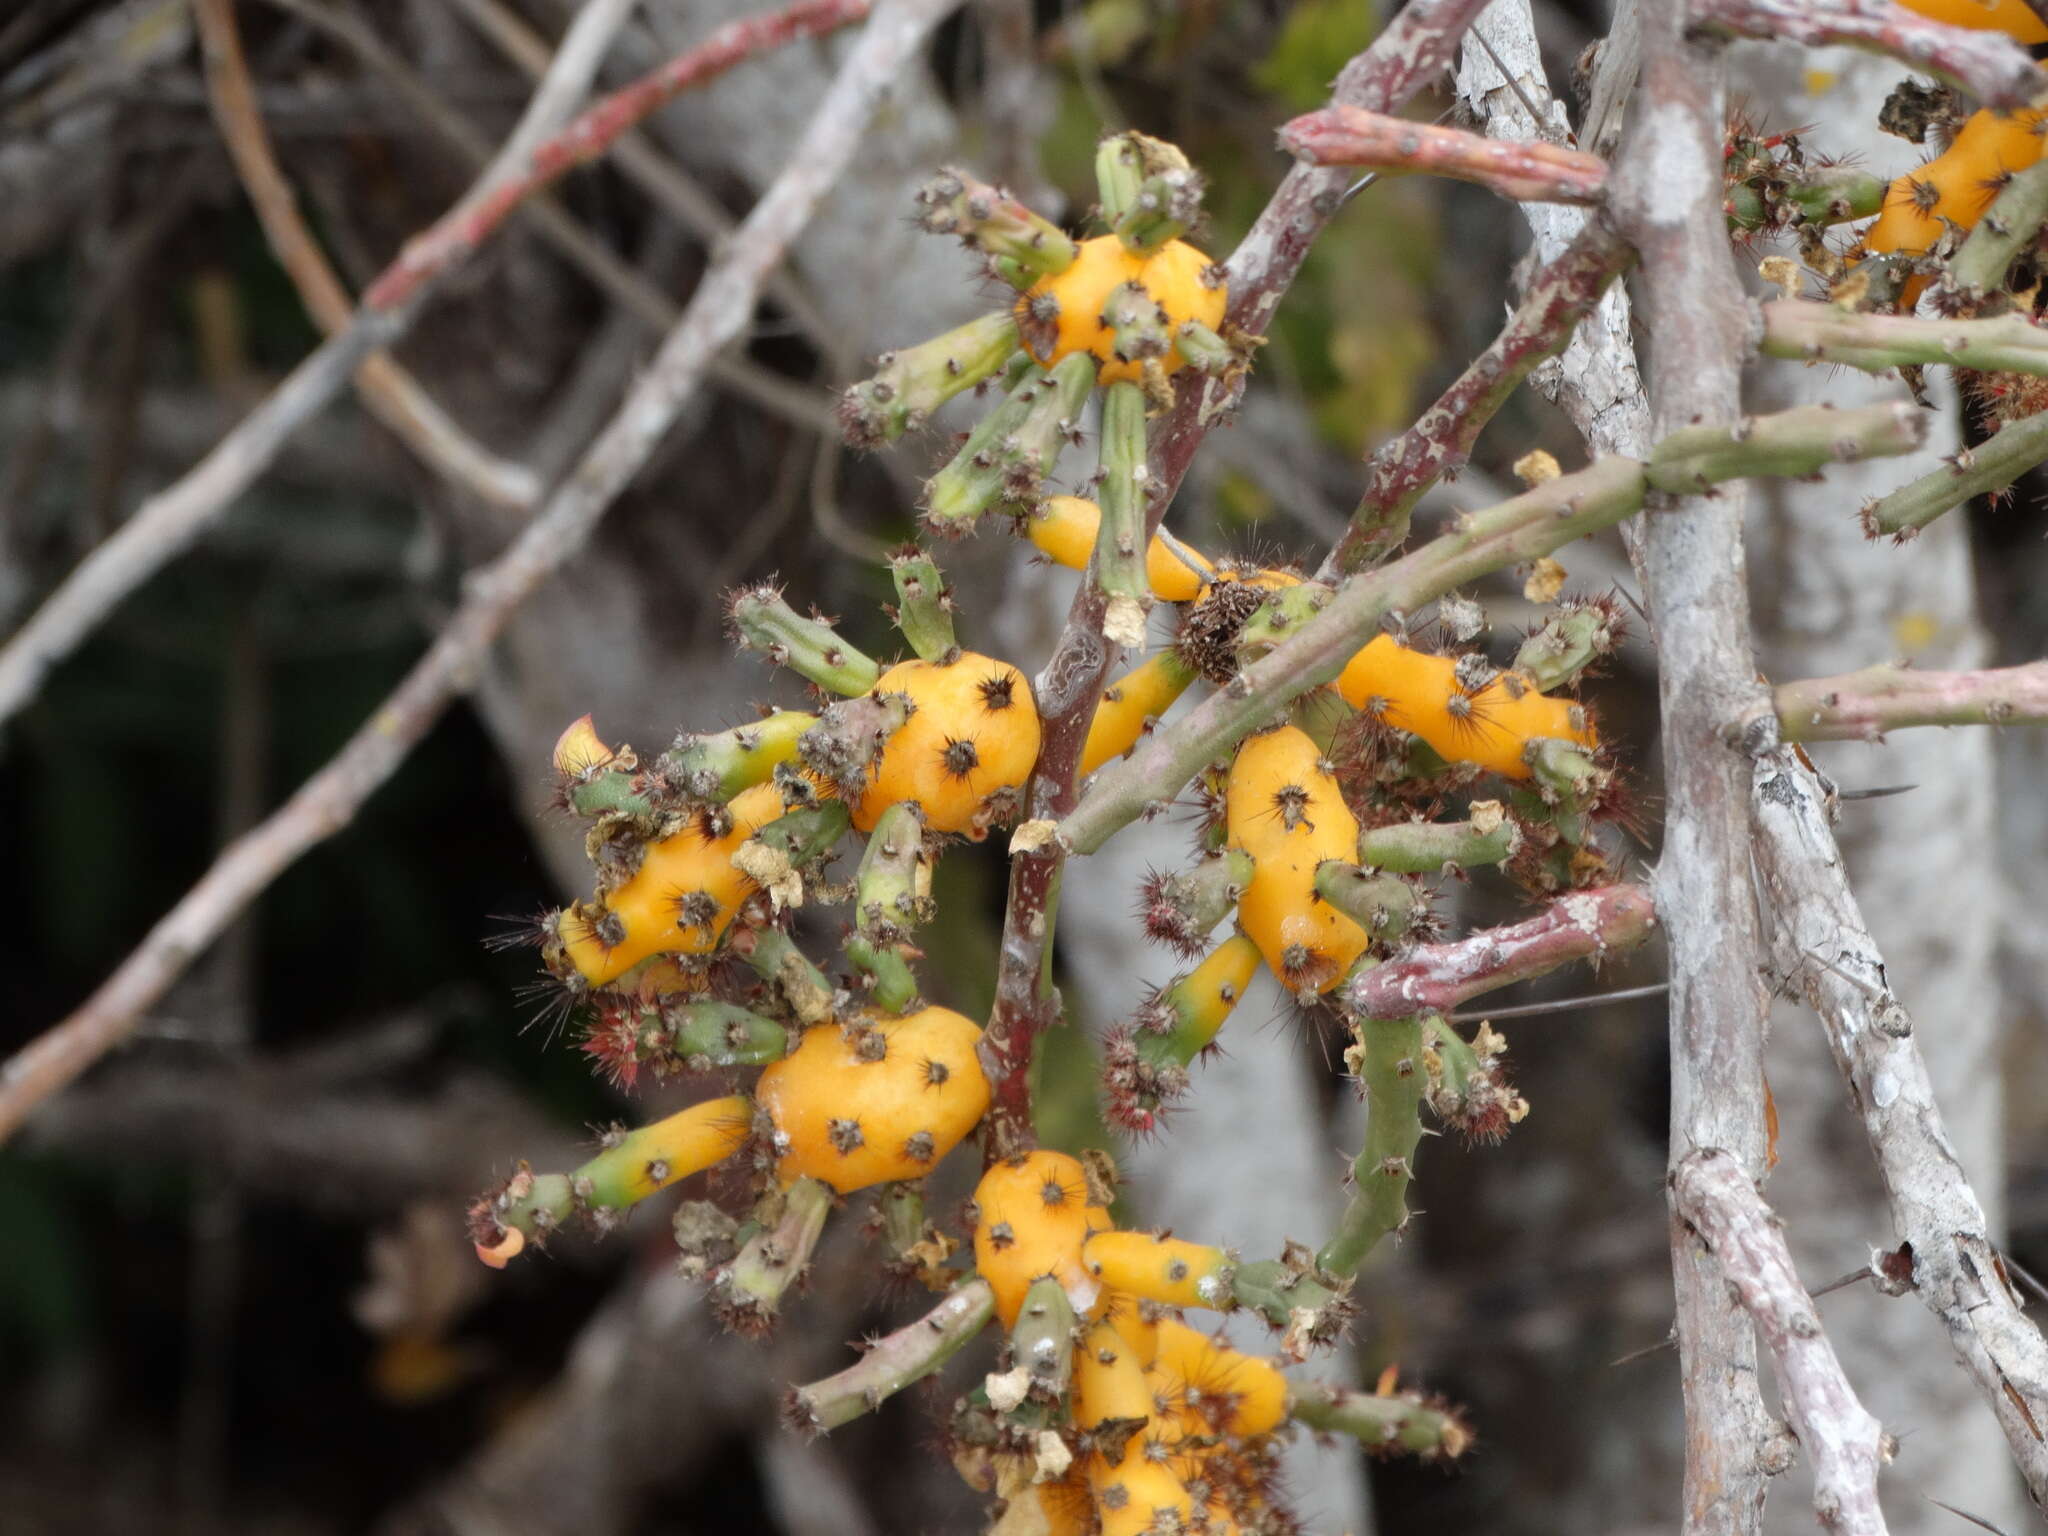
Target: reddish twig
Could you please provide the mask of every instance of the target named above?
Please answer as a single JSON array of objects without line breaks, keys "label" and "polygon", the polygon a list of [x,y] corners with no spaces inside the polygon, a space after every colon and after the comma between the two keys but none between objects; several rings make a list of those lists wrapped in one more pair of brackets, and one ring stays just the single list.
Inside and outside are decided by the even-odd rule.
[{"label": "reddish twig", "polygon": [[[1059,1005],[1050,985],[1050,950],[1065,849],[1059,838],[1026,836],[1014,846],[994,1005],[980,1051],[993,1091],[985,1149],[992,1159],[1033,1143],[1028,1075],[1039,1036],[1057,1017]],[[1112,651],[1103,638],[1104,597],[1097,583],[1083,582],[1076,593],[1064,630],[1037,684],[1044,739],[1028,797],[1029,825],[1041,832],[1075,808],[1078,765]],[[1226,266],[1231,291],[1225,329],[1262,334],[1315,236],[1340,207],[1345,172],[1296,165],[1287,175]],[[1352,60],[1338,78],[1333,99],[1379,111],[1394,111],[1447,66],[1457,40],[1485,0],[1411,0],[1369,49]],[[1154,534],[1208,427],[1240,396],[1244,380],[1238,376],[1182,386],[1174,408],[1151,434],[1146,533]]]},{"label": "reddish twig", "polygon": [[[203,46],[206,78],[217,123],[270,246],[320,330],[331,336],[348,327],[355,306],[300,214],[296,197],[278,165],[262,116],[230,0],[196,0],[195,19]],[[372,353],[356,370],[355,383],[369,409],[429,466],[494,506],[529,512],[540,491],[538,478],[525,466],[498,458],[467,435],[402,367],[384,353]]]},{"label": "reddish twig", "polygon": [[341,829],[480,670],[491,643],[526,597],[585,545],[604,513],[645,463],[703,380],[715,354],[747,328],[765,280],[863,141],[869,122],[890,82],[958,0],[885,0],[824,98],[789,162],[707,271],[679,323],[580,462],[505,554],[469,578],[463,601],[431,647],[394,693],[338,754],[261,825],[235,841],[105,983],[70,1016],[29,1043],[0,1067],[0,1142],[10,1135],[30,1110],[131,1034],[140,1017],[258,894],[303,852]]},{"label": "reddish twig", "polygon": [[1368,460],[1364,493],[1350,523],[1328,556],[1322,574],[1326,578],[1349,574],[1383,548],[1387,529],[1404,527],[1410,511],[1432,484],[1461,468],[1488,422],[1539,365],[1562,352],[1617,276],[1634,260],[1634,251],[1605,218],[1595,216],[1558,259],[1541,270],[1500,335],[1411,427],[1375,451]]},{"label": "reddish twig", "polygon": [[2009,110],[2025,107],[2043,92],[2043,75],[2020,44],[2004,34],[1987,30],[1969,30],[1929,20],[1887,0],[1703,0],[1691,12],[1696,26],[1725,35],[1791,42],[1810,47],[1841,45],[1889,55],[1966,91],[1990,107]]},{"label": "reddish twig", "polygon": [[[386,273],[348,324],[301,363],[281,385],[183,477],[144,502],[118,531],[89,554],[0,651],[0,722],[32,699],[53,667],[81,643],[116,605],[205,531],[272,461],[295,430],[331,400],[367,356],[404,336],[430,292],[424,273],[407,279],[404,302],[373,296],[393,275]],[[656,73],[671,80],[682,78],[699,84],[767,47],[857,18],[866,0],[802,0],[789,10],[730,24]],[[495,178],[487,172],[475,190],[422,239],[434,239],[441,254],[431,276],[444,280],[519,204],[492,197]],[[521,177],[528,197],[554,178]],[[492,219],[480,222],[471,210],[484,200],[496,211]],[[466,231],[460,240],[438,240],[435,233],[451,226]],[[625,125],[608,113],[607,127],[622,132]],[[560,161],[557,175],[581,160]],[[661,101],[642,96],[649,111]],[[806,18],[791,30],[789,16]]]},{"label": "reddish twig", "polygon": [[1608,164],[1598,156],[1547,141],[1491,138],[1453,127],[1422,123],[1338,104],[1296,118],[1279,129],[1279,145],[1305,164],[1396,172],[1425,173],[1479,184],[1509,200],[1592,205],[1603,198],[1608,174]]},{"label": "reddish twig", "polygon": [[1917,726],[1989,724],[2048,724],[2048,659],[2008,668],[1955,672],[1925,672],[1886,663],[1835,677],[1806,680],[1778,686],[1773,695],[1781,737],[1787,740],[1881,740],[1887,731]]},{"label": "reddish twig", "polygon": [[1736,1158],[1718,1149],[1699,1149],[1686,1156],[1670,1174],[1674,1210],[1704,1241],[1770,1351],[1782,1401],[1812,1469],[1814,1511],[1824,1529],[1839,1536],[1884,1536],[1887,1528],[1876,1490],[1879,1470],[1893,1455],[1893,1442],[1857,1397],[1819,1320],[1813,1301],[1800,1280],[1776,1217]]},{"label": "reddish twig", "polygon": [[1559,896],[1541,914],[1522,922],[1477,932],[1452,942],[1418,945],[1356,977],[1343,991],[1344,1006],[1365,1019],[1399,1019],[1430,1012],[1447,1013],[1471,998],[1552,972],[1578,960],[1598,962],[1612,952],[1630,950],[1643,942],[1657,925],[1656,912],[1649,891],[1634,885],[1616,885]]}]

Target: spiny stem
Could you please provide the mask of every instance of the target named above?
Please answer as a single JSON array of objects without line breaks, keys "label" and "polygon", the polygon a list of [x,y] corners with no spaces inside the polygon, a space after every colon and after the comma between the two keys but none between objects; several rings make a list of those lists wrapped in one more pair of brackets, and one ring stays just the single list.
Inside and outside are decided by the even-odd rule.
[{"label": "spiny stem", "polygon": [[856,879],[855,930],[845,945],[847,959],[872,978],[870,1000],[877,1009],[888,1014],[902,1014],[917,1000],[919,988],[910,960],[914,953],[909,934],[928,915],[931,866],[925,852],[925,828],[921,810],[915,802],[903,802],[884,810],[869,836]]},{"label": "spiny stem", "polygon": [[2002,292],[2012,263],[2034,239],[2048,219],[2048,162],[2041,162],[2013,174],[1948,263],[1947,283],[1963,296]]},{"label": "spiny stem", "polygon": [[1785,474],[1814,473],[1830,463],[1910,451],[1925,439],[1925,416],[1908,405],[1898,403],[1847,410],[1814,406],[1747,420],[1730,427],[1689,429],[1660,444],[1649,463],[1615,456],[1535,487],[1507,503],[1464,517],[1450,532],[1389,565],[1350,578],[1321,612],[1180,721],[1142,741],[1129,757],[1098,772],[1087,793],[1059,825],[1061,843],[1072,852],[1090,853],[1151,806],[1166,803],[1206,764],[1285,710],[1294,697],[1336,677],[1392,611],[1413,612],[1444,593],[1509,565],[1527,562],[1633,515],[1651,489],[1686,488],[1763,471]]},{"label": "spiny stem", "polygon": [[758,652],[775,664],[789,667],[817,686],[847,696],[862,694],[873,688],[881,672],[878,664],[843,639],[830,624],[818,618],[799,615],[776,587],[760,586],[735,591],[728,604],[733,630],[744,648]]},{"label": "spiny stem", "polygon": [[891,573],[898,599],[896,624],[921,660],[937,662],[959,651],[953,621],[953,602],[942,573],[932,557],[914,544],[891,556]]},{"label": "spiny stem", "polygon": [[1422,1021],[1418,1015],[1398,1019],[1362,1018],[1357,1021],[1356,1060],[1360,1084],[1368,1103],[1366,1141],[1353,1163],[1351,1199],[1337,1231],[1316,1255],[1319,1269],[1340,1277],[1350,1277],[1383,1236],[1404,1227],[1408,1218],[1405,1196],[1412,1177],[1412,1159],[1422,1133],[1420,1106],[1428,1081],[1422,1057]]},{"label": "spiny stem", "polygon": [[1745,232],[1778,225],[1778,210],[1790,208],[1800,224],[1823,227],[1868,217],[1880,212],[1889,181],[1870,172],[1845,166],[1795,168],[1782,188],[1773,185],[1766,193],[1746,183],[1728,189],[1726,210],[1730,227]]},{"label": "spiny stem", "polygon": [[764,1223],[733,1260],[714,1277],[713,1305],[727,1325],[743,1335],[757,1336],[772,1326],[784,1294],[804,1274],[835,1199],[831,1187],[812,1177],[801,1177],[785,1189],[765,1199],[758,1218]]},{"label": "spiny stem", "polygon": [[1101,515],[1093,559],[1095,581],[1104,596],[1104,636],[1108,640],[1128,648],[1143,646],[1146,614],[1153,603],[1146,562],[1148,543],[1145,532],[1148,474],[1145,455],[1145,402],[1138,384],[1122,380],[1109,386],[1104,395],[1100,447],[1102,479],[1098,494]]},{"label": "spiny stem", "polygon": [[1902,543],[1952,509],[1978,495],[2000,492],[2025,473],[2048,460],[2048,411],[2009,423],[1982,444],[1959,451],[1939,467],[1863,507],[1861,515],[1864,531],[1872,538],[1887,535]]},{"label": "spiny stem", "polygon": [[1782,736],[1787,740],[1881,740],[1887,731],[1915,726],[1987,724],[2048,724],[2048,659],[2008,668],[1958,672],[1923,672],[1892,664],[1879,664],[1853,673],[1780,685],[1773,693]]},{"label": "spiny stem", "polygon": [[1874,372],[1901,366],[1939,364],[1975,369],[2048,375],[2048,332],[2017,313],[1982,319],[1942,319],[1858,313],[1826,303],[1792,300],[1764,302],[1762,352],[1771,357],[1844,365]]},{"label": "spiny stem", "polygon": [[1359,838],[1358,863],[1364,867],[1405,874],[1440,872],[1448,867],[1463,869],[1499,863],[1511,857],[1520,843],[1520,829],[1495,801],[1473,803],[1471,819],[1453,822],[1413,822],[1366,829]]},{"label": "spiny stem", "polygon": [[890,1397],[936,1370],[984,1328],[994,1314],[994,1295],[987,1282],[977,1277],[962,1283],[921,1318],[876,1342],[858,1362],[827,1378],[792,1390],[785,1404],[785,1416],[792,1426],[809,1433],[827,1432],[877,1408]]},{"label": "spiny stem", "polygon": [[1315,1430],[1352,1435],[1370,1452],[1409,1452],[1425,1459],[1456,1459],[1472,1444],[1473,1434],[1454,1411],[1413,1393],[1381,1395],[1316,1383],[1295,1386],[1290,1399],[1290,1416]]}]

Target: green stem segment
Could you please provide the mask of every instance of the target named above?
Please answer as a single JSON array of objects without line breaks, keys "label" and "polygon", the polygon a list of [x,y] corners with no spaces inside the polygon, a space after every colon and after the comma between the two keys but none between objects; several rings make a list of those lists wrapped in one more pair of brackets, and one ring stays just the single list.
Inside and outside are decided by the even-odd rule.
[{"label": "green stem segment", "polygon": [[1145,405],[1142,389],[1134,382],[1120,381],[1109,386],[1104,395],[1100,448],[1101,480],[1098,496],[1101,512],[1093,563],[1094,578],[1106,601],[1103,626],[1104,638],[1129,648],[1142,647],[1152,595],[1146,569],[1146,513],[1150,476],[1146,458]]},{"label": "green stem segment", "polygon": [[768,781],[778,765],[796,758],[799,738],[819,721],[817,715],[796,711],[779,711],[751,724],[713,734],[679,736],[662,760],[663,769],[690,800],[725,803],[743,790]]},{"label": "green stem segment", "polygon": [[952,460],[926,484],[926,521],[936,530],[951,536],[966,532],[985,512],[1000,505],[1022,513],[1034,507],[1068,437],[1076,430],[1088,396],[1095,383],[1097,364],[1092,355],[1078,352],[1060,360],[1051,371],[1031,370],[998,406],[983,417]]},{"label": "green stem segment", "polygon": [[1409,1453],[1426,1460],[1458,1458],[1473,1442],[1472,1433],[1454,1411],[1414,1393],[1379,1395],[1317,1383],[1295,1386],[1290,1399],[1290,1416],[1317,1431],[1347,1434],[1357,1439],[1367,1450],[1380,1454]]},{"label": "green stem segment", "polygon": [[1315,894],[1361,927],[1376,945],[1384,946],[1399,939],[1411,926],[1418,904],[1416,889],[1398,875],[1370,871],[1338,859],[1320,863],[1314,874]]},{"label": "green stem segment", "polygon": [[1438,873],[1448,868],[1466,869],[1500,863],[1512,857],[1520,843],[1520,830],[1497,802],[1474,802],[1470,819],[1455,822],[1394,824],[1365,830],[1359,840],[1358,862],[1362,867],[1400,874]]},{"label": "green stem segment", "polygon": [[2048,162],[2040,162],[2011,176],[1948,264],[1947,281],[1963,295],[1991,294],[2003,291],[2012,262],[2030,245],[2048,220]]},{"label": "green stem segment", "polygon": [[911,962],[917,953],[911,942],[912,931],[930,915],[931,860],[927,857],[923,814],[915,802],[904,802],[885,810],[870,834],[856,880],[855,930],[844,946],[848,960],[871,979],[870,1001],[881,1013],[902,1014],[918,1001],[919,987]]},{"label": "green stem segment", "polygon": [[1783,740],[1880,740],[1888,731],[1917,726],[2048,724],[2048,660],[2013,667],[1963,672],[1924,672],[1886,663],[1841,676],[1800,681],[1777,687],[1773,698]]},{"label": "green stem segment", "polygon": [[848,388],[840,401],[839,418],[848,444],[858,449],[873,450],[922,425],[944,402],[998,374],[1021,345],[1016,318],[1008,311],[999,311],[979,318],[914,347],[880,356],[874,376]]},{"label": "green stem segment", "polygon": [[1514,660],[1515,669],[1526,674],[1540,692],[1553,693],[1578,679],[1585,671],[1611,653],[1618,640],[1616,619],[1605,603],[1595,601],[1565,605],[1553,612],[1521,645]]},{"label": "green stem segment", "polygon": [[1422,1132],[1420,1108],[1427,1081],[1422,1055],[1422,1022],[1417,1016],[1393,1020],[1362,1019],[1356,1023],[1358,1071],[1369,1109],[1366,1142],[1354,1162],[1351,1199],[1337,1231],[1316,1255],[1319,1269],[1341,1278],[1351,1276],[1384,1235],[1402,1230],[1408,1218],[1406,1195],[1412,1176],[1412,1159]]},{"label": "green stem segment", "polygon": [[1027,1371],[1029,1379],[1029,1401],[1042,1409],[1058,1404],[1064,1396],[1071,1376],[1077,1317],[1060,1280],[1046,1275],[1028,1288],[1010,1337],[1013,1362]]},{"label": "green stem segment", "polygon": [[792,1390],[785,1402],[785,1419],[800,1432],[816,1434],[834,1429],[878,1408],[890,1397],[936,1371],[985,1327],[994,1314],[994,1295],[987,1282],[977,1277],[955,1288],[926,1315],[876,1342],[857,1362],[831,1377]]},{"label": "green stem segment", "polygon": [[1778,299],[1761,305],[1763,320],[1762,352],[1773,357],[1848,366],[1874,372],[1911,365],[1941,365],[2048,377],[2048,330],[2015,313],[1980,319],[1927,318],[1848,311],[1827,303]]},{"label": "green stem segment", "polygon": [[1978,495],[1994,494],[2007,488],[2022,475],[2048,460],[2048,411],[2009,423],[1980,445],[1956,453],[1941,466],[1862,508],[1864,531],[1873,538],[1887,534],[1902,543],[1948,511]]},{"label": "green stem segment", "polygon": [[945,168],[917,192],[920,226],[930,233],[953,234],[992,259],[1020,287],[1066,270],[1076,258],[1078,248],[1070,237],[1018,200],[956,168]]},{"label": "green stem segment", "polygon": [[746,962],[780,997],[793,1016],[806,1027],[828,1022],[836,1017],[833,987],[823,971],[805,956],[790,935],[773,926],[738,930],[728,939],[728,948]]},{"label": "green stem segment", "polygon": [[891,575],[897,594],[896,623],[915,653],[926,662],[940,662],[959,654],[953,619],[953,600],[935,559],[913,544],[891,556]]},{"label": "green stem segment", "polygon": [[775,1320],[783,1296],[807,1268],[835,1198],[829,1185],[805,1176],[767,1197],[756,1213],[761,1225],[735,1258],[715,1275],[712,1298],[714,1308],[733,1331],[754,1338],[766,1333]]},{"label": "green stem segment", "polygon": [[799,615],[772,586],[741,589],[733,595],[728,606],[733,627],[743,646],[795,671],[817,686],[847,696],[863,694],[873,687],[881,672],[878,664],[842,639],[828,623]]},{"label": "green stem segment", "polygon": [[1867,171],[1840,166],[1801,168],[1780,184],[1760,187],[1744,183],[1728,188],[1728,221],[1731,228],[1743,231],[1781,227],[1789,210],[1791,222],[1823,227],[1871,216],[1880,212],[1888,181]]}]

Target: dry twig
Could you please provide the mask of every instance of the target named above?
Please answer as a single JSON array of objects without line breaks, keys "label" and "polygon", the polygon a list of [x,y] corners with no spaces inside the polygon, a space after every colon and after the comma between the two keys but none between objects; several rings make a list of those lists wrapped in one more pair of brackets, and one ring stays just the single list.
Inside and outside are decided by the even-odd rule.
[{"label": "dry twig", "polygon": [[1705,1243],[1771,1352],[1781,1397],[1813,1471],[1815,1513],[1824,1529],[1845,1536],[1884,1536],[1887,1527],[1877,1494],[1878,1471],[1891,1456],[1891,1441],[1854,1392],[1800,1280],[1776,1218],[1737,1159],[1718,1149],[1699,1149],[1686,1156],[1670,1174],[1675,1211]]}]

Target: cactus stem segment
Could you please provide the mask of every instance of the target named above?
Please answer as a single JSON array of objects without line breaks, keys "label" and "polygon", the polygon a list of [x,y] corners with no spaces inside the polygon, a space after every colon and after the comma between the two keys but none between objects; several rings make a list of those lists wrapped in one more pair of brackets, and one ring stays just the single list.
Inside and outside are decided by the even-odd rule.
[{"label": "cactus stem segment", "polygon": [[660,761],[665,775],[689,800],[724,803],[745,789],[769,781],[776,767],[795,758],[800,736],[818,722],[816,715],[798,711],[778,711],[753,723],[710,735],[680,735]]},{"label": "cactus stem segment", "polygon": [[1290,1416],[1314,1430],[1351,1435],[1370,1453],[1378,1455],[1410,1454],[1424,1460],[1452,1460],[1462,1455],[1473,1443],[1473,1434],[1453,1408],[1415,1393],[1374,1394],[1318,1383],[1297,1387],[1291,1395]]},{"label": "cactus stem segment", "polygon": [[1054,225],[1005,192],[955,168],[947,168],[925,183],[917,194],[920,227],[931,233],[952,234],[990,258],[1007,280],[1022,288],[1041,278],[1062,273],[1075,261],[1076,243]]},{"label": "cactus stem segment", "polygon": [[863,451],[878,448],[925,424],[931,414],[952,397],[997,375],[1016,353],[1021,342],[1015,317],[1006,310],[988,314],[914,347],[882,355],[873,376],[848,388],[840,400],[839,417],[847,444]]},{"label": "cactus stem segment", "polygon": [[774,1324],[783,1296],[804,1274],[836,1197],[830,1186],[815,1178],[803,1177],[766,1197],[754,1214],[759,1227],[732,1261],[719,1270],[713,1280],[711,1304],[732,1331],[750,1337],[762,1337]]},{"label": "cactus stem segment", "polygon": [[883,811],[870,834],[856,880],[855,908],[856,928],[844,947],[849,961],[870,978],[870,1004],[881,1013],[900,1014],[910,1010],[918,1001],[919,987],[911,962],[919,954],[911,942],[911,932],[930,916],[932,862],[926,850],[924,819],[915,802],[902,802]]},{"label": "cactus stem segment", "polygon": [[787,666],[821,688],[846,696],[861,694],[873,687],[881,672],[879,665],[846,642],[822,618],[800,616],[771,584],[735,590],[727,603],[731,626],[743,649],[754,650],[778,665]]},{"label": "cactus stem segment", "polygon": [[958,655],[959,649],[953,619],[954,606],[951,593],[934,558],[913,544],[893,553],[889,566],[897,595],[896,624],[921,660],[937,663]]},{"label": "cactus stem segment", "polygon": [[1011,1335],[1011,1355],[1016,1367],[1026,1371],[1028,1404],[1037,1410],[1032,1418],[1049,1423],[1049,1412],[1065,1397],[1072,1375],[1076,1321],[1075,1311],[1060,1280],[1047,1274],[1032,1283],[1026,1293]]},{"label": "cactus stem segment", "polygon": [[936,1371],[984,1328],[994,1315],[994,1294],[987,1282],[975,1277],[952,1291],[924,1316],[876,1342],[857,1362],[832,1376],[792,1390],[785,1403],[785,1419],[800,1432],[814,1434],[829,1431],[881,1406],[889,1397]]},{"label": "cactus stem segment", "polygon": [[1371,828],[1360,835],[1358,862],[1363,867],[1401,874],[1437,873],[1449,868],[1466,869],[1501,863],[1512,857],[1521,843],[1520,828],[1497,801],[1473,802],[1469,819],[1455,822],[1415,822]]},{"label": "cactus stem segment", "polygon": [[1423,1057],[1422,1022],[1418,1016],[1395,1019],[1360,1018],[1356,1024],[1356,1044],[1347,1056],[1354,1064],[1369,1107],[1366,1140],[1353,1165],[1351,1199],[1337,1231],[1316,1255],[1319,1269],[1340,1277],[1350,1277],[1385,1235],[1403,1230],[1408,1219],[1406,1196],[1413,1172],[1412,1161],[1422,1133],[1420,1106],[1429,1081]]},{"label": "cactus stem segment", "polygon": [[1146,511],[1151,479],[1146,459],[1145,402],[1141,387],[1128,381],[1111,384],[1104,396],[1100,451],[1102,476],[1099,497],[1101,516],[1093,560],[1094,580],[1105,597],[1104,637],[1129,649],[1142,646],[1152,595],[1147,569]]},{"label": "cactus stem segment", "polygon": [[1408,932],[1419,903],[1416,889],[1399,875],[1368,871],[1355,864],[1332,859],[1317,866],[1313,884],[1317,895],[1362,927],[1377,946],[1387,946]]},{"label": "cactus stem segment", "polygon": [[837,1017],[836,999],[833,987],[820,968],[810,961],[787,933],[771,926],[736,931],[728,942],[728,947],[775,990],[789,1010],[805,1027],[828,1022]]},{"label": "cactus stem segment", "polygon": [[950,536],[967,532],[984,513],[999,506],[1023,511],[1037,504],[1044,479],[1054,470],[1061,448],[1074,434],[1096,375],[1096,361],[1083,353],[1063,358],[1051,371],[1029,371],[1000,404],[981,419],[951,461],[926,484],[926,521],[933,530]]}]

